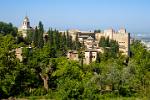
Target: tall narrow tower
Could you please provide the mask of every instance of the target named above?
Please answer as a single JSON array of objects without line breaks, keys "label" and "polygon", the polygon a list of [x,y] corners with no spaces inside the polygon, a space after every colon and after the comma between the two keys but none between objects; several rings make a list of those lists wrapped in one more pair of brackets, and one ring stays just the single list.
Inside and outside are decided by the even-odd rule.
[{"label": "tall narrow tower", "polygon": [[30,29],[30,22],[28,17],[26,16],[23,21],[22,28],[23,29],[28,30],[26,29]]}]

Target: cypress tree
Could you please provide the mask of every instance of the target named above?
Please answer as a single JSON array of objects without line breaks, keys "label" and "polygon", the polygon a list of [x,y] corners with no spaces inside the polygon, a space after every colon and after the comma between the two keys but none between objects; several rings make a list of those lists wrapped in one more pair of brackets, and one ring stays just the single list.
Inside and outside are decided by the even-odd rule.
[{"label": "cypress tree", "polygon": [[39,34],[37,27],[36,27],[34,32],[33,35],[33,43],[36,48],[38,45],[38,34],[39,36],[38,32]]},{"label": "cypress tree", "polygon": [[56,29],[55,32],[56,33],[55,37],[56,49],[59,49],[60,46],[59,45],[60,40],[59,35],[59,33]]},{"label": "cypress tree", "polygon": [[72,49],[72,43],[73,45],[72,40],[72,36],[69,36],[69,48]]},{"label": "cypress tree", "polygon": [[101,37],[99,43],[100,48],[101,47],[105,47],[105,37]]},{"label": "cypress tree", "polygon": [[60,44],[59,42],[60,48],[59,50],[61,51],[61,56],[66,56],[67,49],[66,48],[66,38],[65,34],[61,34],[63,35],[60,34]]},{"label": "cypress tree", "polygon": [[38,27],[38,34],[39,32],[38,37],[38,48],[42,48],[44,45],[43,35],[44,31],[43,25],[41,21],[40,20]]},{"label": "cypress tree", "polygon": [[65,32],[62,36],[62,41],[65,46],[66,44],[66,37]]},{"label": "cypress tree", "polygon": [[67,34],[66,38],[67,36],[66,43],[66,44],[69,49],[70,47],[69,41],[70,43],[69,34],[67,30]]},{"label": "cypress tree", "polygon": [[34,34],[32,30],[28,30],[27,33],[27,38],[26,36],[25,41],[27,44],[31,44],[33,40],[33,36]]},{"label": "cypress tree", "polygon": [[110,46],[109,41],[110,43],[109,38],[109,37],[107,37],[105,41],[105,47],[109,47]]},{"label": "cypress tree", "polygon": [[96,63],[100,63],[101,59],[100,58],[100,53],[97,53]]},{"label": "cypress tree", "polygon": [[53,39],[53,33],[52,29],[50,29],[48,30],[48,34],[49,42],[50,46],[53,46],[53,42],[54,44]]}]

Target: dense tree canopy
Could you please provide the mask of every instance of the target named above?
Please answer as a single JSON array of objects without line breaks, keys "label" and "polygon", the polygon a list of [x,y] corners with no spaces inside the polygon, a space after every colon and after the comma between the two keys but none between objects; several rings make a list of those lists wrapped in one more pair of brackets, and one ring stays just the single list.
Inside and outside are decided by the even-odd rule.
[{"label": "dense tree canopy", "polygon": [[119,50],[119,46],[118,42],[114,40],[110,40],[109,37],[105,38],[106,37],[101,37],[100,41],[99,42],[99,46],[103,48],[104,54],[101,56],[103,56],[102,59],[106,60],[112,57],[115,58],[118,56]]},{"label": "dense tree canopy", "polygon": [[15,27],[10,23],[9,24],[4,22],[0,22],[0,34],[5,35],[10,34],[14,36],[18,35],[17,34],[17,28]]},{"label": "dense tree canopy", "polygon": [[[44,29],[42,23],[40,22],[38,28],[37,26],[31,35],[24,41],[20,44],[17,39],[12,35],[10,31],[4,35],[0,35],[0,95],[0,99],[12,97],[23,98],[35,96],[43,96],[49,99],[60,99],[64,100],[69,99],[77,99],[82,100],[87,99],[91,100],[100,99],[108,99],[105,97],[113,98],[122,96],[125,97],[149,97],[150,87],[150,51],[146,50],[144,46],[138,41],[134,41],[131,46],[131,57],[127,59],[127,58],[122,55],[118,54],[118,45],[116,41],[110,40],[107,38],[101,38],[99,45],[107,50],[103,53],[98,54],[97,60],[89,65],[83,65],[83,58],[84,58],[82,50],[85,49],[80,47],[83,46],[77,42],[79,40],[73,41],[68,33],[60,33],[56,30],[50,28],[47,32],[47,36],[43,38]],[[79,50],[79,54],[80,62],[75,61],[71,61],[66,58],[66,52],[71,49]],[[15,49],[20,45],[24,46],[22,50],[23,50],[23,60],[21,63],[17,58],[16,60]],[[28,48],[30,44],[33,48]],[[31,41],[27,43],[26,41]]]}]

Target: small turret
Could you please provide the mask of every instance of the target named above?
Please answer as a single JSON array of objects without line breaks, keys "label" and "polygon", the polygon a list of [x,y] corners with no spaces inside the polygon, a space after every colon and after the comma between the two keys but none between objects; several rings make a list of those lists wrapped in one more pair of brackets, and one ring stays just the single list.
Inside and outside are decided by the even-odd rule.
[{"label": "small turret", "polygon": [[120,28],[118,31],[118,33],[126,33],[126,29],[124,28]]}]

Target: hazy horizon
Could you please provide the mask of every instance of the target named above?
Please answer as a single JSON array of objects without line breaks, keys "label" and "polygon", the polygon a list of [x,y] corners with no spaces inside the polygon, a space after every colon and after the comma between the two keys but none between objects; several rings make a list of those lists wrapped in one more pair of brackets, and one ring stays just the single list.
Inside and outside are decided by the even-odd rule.
[{"label": "hazy horizon", "polygon": [[47,29],[50,27],[60,29],[58,30],[74,29],[89,30],[100,29],[105,30],[103,29],[113,28],[117,31],[119,28],[124,27],[126,28],[128,32],[132,33],[136,33],[140,34],[145,33],[145,34],[150,33],[150,13],[148,13],[150,10],[150,6],[149,8],[150,1],[148,0],[110,0],[58,0],[8,0],[4,0],[6,1],[1,1],[0,11],[1,15],[0,17],[0,21],[9,22],[13,23],[17,27],[21,26],[23,20],[26,15],[29,16],[30,22],[33,27],[38,24],[39,21],[42,21],[44,25],[45,29]]}]

